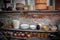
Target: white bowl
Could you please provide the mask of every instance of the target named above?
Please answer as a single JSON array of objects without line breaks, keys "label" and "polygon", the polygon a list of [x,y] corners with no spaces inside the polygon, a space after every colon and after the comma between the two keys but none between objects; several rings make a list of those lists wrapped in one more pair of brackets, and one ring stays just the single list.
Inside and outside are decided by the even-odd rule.
[{"label": "white bowl", "polygon": [[58,29],[56,28],[51,28],[52,31],[56,31]]},{"label": "white bowl", "polygon": [[28,29],[29,28],[29,24],[21,24],[21,29]]},{"label": "white bowl", "polygon": [[56,31],[57,29],[56,25],[55,27],[54,25],[51,29],[52,31]]},{"label": "white bowl", "polygon": [[36,29],[36,25],[30,25],[30,29]]}]

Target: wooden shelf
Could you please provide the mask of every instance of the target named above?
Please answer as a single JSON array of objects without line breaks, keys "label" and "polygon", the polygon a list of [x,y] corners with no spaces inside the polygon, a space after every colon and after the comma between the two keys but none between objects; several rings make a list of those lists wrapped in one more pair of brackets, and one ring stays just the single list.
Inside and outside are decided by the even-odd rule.
[{"label": "wooden shelf", "polygon": [[22,11],[0,11],[0,13],[20,13]]},{"label": "wooden shelf", "polygon": [[60,11],[56,10],[38,10],[28,11],[22,10],[24,11],[0,11],[0,13],[21,13],[19,12],[26,13],[60,13]]},{"label": "wooden shelf", "polygon": [[8,38],[20,39],[27,39],[27,38],[15,37],[5,36]]},{"label": "wooden shelf", "polygon": [[58,13],[56,14],[60,13],[60,11],[56,10],[36,10],[34,11],[22,11],[25,13],[51,13],[49,14],[53,13],[51,14],[56,13]]},{"label": "wooden shelf", "polygon": [[[14,29],[4,28],[0,28],[0,30],[5,31],[13,31],[24,32],[35,32],[46,33],[54,33],[53,31],[49,31],[39,30],[35,30],[25,29],[27,30],[19,29]],[[58,32],[59,31],[57,31],[54,32]]]},{"label": "wooden shelf", "polygon": [[47,4],[45,3],[35,3],[38,4]]}]

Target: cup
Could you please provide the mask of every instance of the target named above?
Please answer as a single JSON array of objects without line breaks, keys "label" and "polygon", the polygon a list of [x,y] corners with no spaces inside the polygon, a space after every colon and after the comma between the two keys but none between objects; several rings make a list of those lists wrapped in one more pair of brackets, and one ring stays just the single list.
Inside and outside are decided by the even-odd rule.
[{"label": "cup", "polygon": [[13,20],[13,28],[15,29],[19,29],[20,21],[18,20]]}]

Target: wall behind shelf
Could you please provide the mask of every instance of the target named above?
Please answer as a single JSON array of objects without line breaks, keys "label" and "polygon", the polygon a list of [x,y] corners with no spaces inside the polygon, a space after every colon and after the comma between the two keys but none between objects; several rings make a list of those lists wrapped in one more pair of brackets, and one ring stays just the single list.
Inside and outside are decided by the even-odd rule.
[{"label": "wall behind shelf", "polygon": [[[39,23],[41,23],[41,19],[44,23],[47,19],[48,20],[50,20],[46,22],[48,23],[45,24],[52,23],[52,25],[56,23],[60,18],[60,16],[56,15],[48,15],[44,14],[36,15],[27,15],[29,14],[22,15],[19,13],[3,13],[5,14],[1,14],[0,17],[0,21],[1,21],[5,24],[11,21],[11,20],[18,19],[22,22],[20,23],[24,23],[33,24],[35,23],[36,25],[35,21],[34,23],[33,20],[38,22]],[[45,20],[45,21],[43,21],[44,19],[40,17],[48,18],[46,19]]]},{"label": "wall behind shelf", "polygon": [[[14,4],[13,2],[14,6],[13,8],[16,9],[16,3],[21,3],[25,5],[26,5],[25,2],[25,0],[14,0]],[[30,1],[31,2],[35,3],[33,1],[35,0],[28,0],[28,5],[30,5]]]}]

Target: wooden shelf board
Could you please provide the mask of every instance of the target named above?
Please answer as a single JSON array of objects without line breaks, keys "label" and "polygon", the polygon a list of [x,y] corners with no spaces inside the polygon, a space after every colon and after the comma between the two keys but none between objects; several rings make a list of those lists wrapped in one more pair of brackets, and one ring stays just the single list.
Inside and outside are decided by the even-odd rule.
[{"label": "wooden shelf board", "polygon": [[24,11],[0,11],[0,13],[22,13],[20,12],[25,13],[60,13],[60,11],[56,10],[37,10],[29,11],[31,10],[27,11],[23,10]]},{"label": "wooden shelf board", "polygon": [[21,39],[27,39],[27,38],[15,37],[11,37],[7,36],[5,37],[10,38]]},{"label": "wooden shelf board", "polygon": [[[13,29],[5,28],[1,28],[0,30],[9,31],[13,31],[24,32],[35,32],[46,33],[52,33],[53,31],[49,31],[39,30],[35,30],[25,29],[27,30],[19,29]],[[57,32],[59,31],[54,31],[56,32]]]}]

